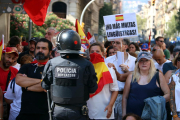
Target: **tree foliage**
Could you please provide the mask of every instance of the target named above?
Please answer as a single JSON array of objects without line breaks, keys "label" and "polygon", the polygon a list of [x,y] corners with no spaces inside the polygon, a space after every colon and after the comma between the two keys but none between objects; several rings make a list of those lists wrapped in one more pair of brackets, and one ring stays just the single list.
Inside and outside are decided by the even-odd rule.
[{"label": "tree foliage", "polygon": [[167,28],[168,27],[166,31],[165,30],[166,37],[170,38],[171,37],[175,37],[175,34],[177,30],[177,26],[176,15],[172,15],[174,16],[172,17],[171,18],[167,24]]},{"label": "tree foliage", "polygon": [[147,20],[145,18],[143,19],[138,15],[136,15],[137,22],[138,28],[138,33],[142,33],[140,32],[145,29]]},{"label": "tree foliage", "polygon": [[[42,26],[38,26],[34,24],[33,23],[32,31],[32,35],[33,37],[37,37],[41,38],[44,37],[44,36],[46,32],[47,28],[51,27],[55,27],[58,31],[62,31],[61,30],[69,28],[75,30],[74,24],[68,20],[66,19],[59,18],[58,16],[53,13],[49,13],[46,15],[46,19],[43,25]],[[11,32],[10,30],[11,34],[12,32],[11,37],[15,35],[16,36],[26,36],[27,38],[28,34],[28,30],[29,18],[27,14],[12,14],[11,17]],[[17,23],[14,25],[12,24]]]},{"label": "tree foliage", "polygon": [[175,19],[177,24],[176,25],[176,29],[179,33],[180,31],[180,7],[179,10],[177,13],[177,15],[175,15]]},{"label": "tree foliage", "polygon": [[11,18],[10,23],[10,28],[11,26],[10,30],[10,34],[11,38],[13,36],[25,36],[23,35],[28,34],[28,32],[26,28],[24,26],[23,21],[20,21],[18,17],[17,17],[13,14],[12,13],[10,20]]},{"label": "tree foliage", "polygon": [[111,3],[107,3],[105,2],[103,7],[100,9],[99,14],[99,31],[101,35],[102,33],[102,28],[104,25],[104,21],[103,16],[110,15],[112,15],[113,14],[112,5]]}]

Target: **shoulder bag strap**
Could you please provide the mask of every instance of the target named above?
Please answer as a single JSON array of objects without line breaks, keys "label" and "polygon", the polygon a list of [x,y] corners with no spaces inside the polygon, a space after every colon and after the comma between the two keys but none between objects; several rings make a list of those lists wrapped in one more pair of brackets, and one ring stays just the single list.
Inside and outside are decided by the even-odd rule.
[{"label": "shoulder bag strap", "polygon": [[7,77],[6,86],[5,92],[6,90],[7,92],[7,88],[10,80],[11,75],[11,71],[10,69]]},{"label": "shoulder bag strap", "polygon": [[155,78],[157,78],[157,82],[158,82],[160,88],[161,88],[160,84],[159,75],[159,71],[157,71],[156,75],[157,73],[157,77]]}]

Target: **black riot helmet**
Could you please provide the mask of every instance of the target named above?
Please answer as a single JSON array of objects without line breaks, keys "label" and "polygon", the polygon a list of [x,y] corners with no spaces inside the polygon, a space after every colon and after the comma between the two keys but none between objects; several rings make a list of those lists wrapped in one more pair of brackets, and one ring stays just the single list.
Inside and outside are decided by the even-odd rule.
[{"label": "black riot helmet", "polygon": [[85,54],[85,53],[80,51],[81,49],[81,39],[78,33],[70,29],[65,29],[63,30],[58,34],[57,38],[56,43],[58,50],[59,53],[74,54]]}]

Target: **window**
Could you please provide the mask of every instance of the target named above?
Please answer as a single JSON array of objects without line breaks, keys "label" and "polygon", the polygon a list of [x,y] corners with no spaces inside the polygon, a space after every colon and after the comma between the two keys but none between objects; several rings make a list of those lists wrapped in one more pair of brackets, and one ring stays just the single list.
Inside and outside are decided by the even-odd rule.
[{"label": "window", "polygon": [[61,2],[55,2],[54,4],[53,2],[52,8],[52,12],[56,14],[58,17],[62,18],[66,18],[67,6],[65,3]]}]

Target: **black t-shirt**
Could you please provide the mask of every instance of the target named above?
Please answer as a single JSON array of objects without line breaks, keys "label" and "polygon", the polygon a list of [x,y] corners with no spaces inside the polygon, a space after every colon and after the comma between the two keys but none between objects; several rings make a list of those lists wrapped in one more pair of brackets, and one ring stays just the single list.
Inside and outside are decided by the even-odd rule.
[{"label": "black t-shirt", "polygon": [[163,66],[163,73],[165,76],[166,72],[168,72],[170,70],[174,70],[178,69],[174,66],[173,66],[172,62],[167,62],[169,63],[165,63]]},{"label": "black t-shirt", "polygon": [[[33,113],[38,114],[48,114],[48,109],[47,98],[47,94],[44,92],[36,92],[28,91],[24,88],[22,88],[22,96],[21,101],[22,99],[21,105],[21,109],[20,113],[33,114]],[[33,64],[26,64],[24,65],[20,68],[20,69],[18,73],[25,74],[28,76],[26,77],[41,79],[43,70],[44,70],[44,66],[42,67],[37,67],[37,65]]]}]

